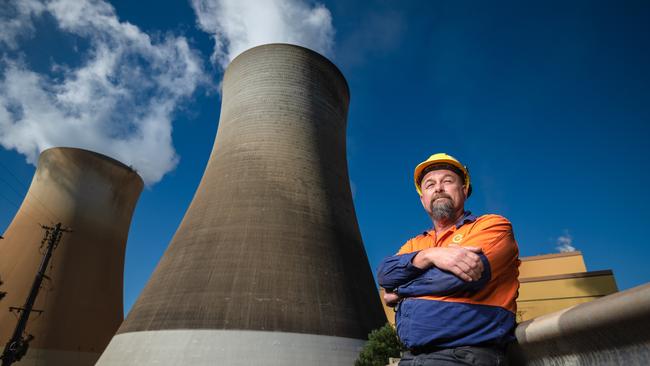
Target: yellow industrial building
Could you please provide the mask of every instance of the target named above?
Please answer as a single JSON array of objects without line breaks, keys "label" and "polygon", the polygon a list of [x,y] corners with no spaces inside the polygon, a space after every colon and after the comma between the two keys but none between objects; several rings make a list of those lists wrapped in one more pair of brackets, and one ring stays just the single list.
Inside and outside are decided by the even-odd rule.
[{"label": "yellow industrial building", "polygon": [[612,270],[587,271],[582,253],[578,251],[562,253],[534,256],[521,258],[519,296],[517,300],[518,309],[516,318],[519,322],[527,320],[599,298],[614,293],[618,291]]},{"label": "yellow industrial building", "polygon": [[[519,279],[520,283],[519,294],[517,301],[517,321],[520,322],[586,302],[614,293],[618,291],[612,270],[587,271],[582,253],[578,251],[525,257],[520,258],[521,262]],[[384,305],[384,309],[389,322],[394,325],[395,319],[394,309]]]}]

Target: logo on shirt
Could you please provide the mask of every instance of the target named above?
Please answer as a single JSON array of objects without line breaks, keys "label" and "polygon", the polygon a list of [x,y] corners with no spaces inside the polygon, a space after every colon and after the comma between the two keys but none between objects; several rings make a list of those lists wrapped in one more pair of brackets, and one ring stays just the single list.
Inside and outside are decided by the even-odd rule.
[{"label": "logo on shirt", "polygon": [[456,244],[459,244],[462,240],[463,236],[462,234],[458,234],[456,235],[452,238],[452,242]]}]

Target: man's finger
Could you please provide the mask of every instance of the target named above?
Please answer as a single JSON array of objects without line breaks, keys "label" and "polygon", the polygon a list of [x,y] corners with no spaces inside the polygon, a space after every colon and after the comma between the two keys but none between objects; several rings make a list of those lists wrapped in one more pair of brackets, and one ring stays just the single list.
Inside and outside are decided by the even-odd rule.
[{"label": "man's finger", "polygon": [[470,270],[465,273],[474,281],[478,280],[480,277],[480,273],[473,269]]},{"label": "man's finger", "polygon": [[471,265],[463,261],[460,261],[456,263],[456,265],[462,272],[466,273],[470,273],[472,270],[472,269]]},{"label": "man's finger", "polygon": [[465,281],[471,281],[471,277],[466,274],[461,268],[457,266],[453,266],[450,270],[453,274]]},{"label": "man's finger", "polygon": [[456,275],[465,281],[470,282],[474,280],[474,279],[471,275],[471,271],[467,270],[463,270],[461,267],[457,266],[455,268],[457,271]]},{"label": "man's finger", "polygon": [[469,256],[469,255],[462,258],[458,263],[462,263],[466,265],[469,269],[473,270],[478,268],[482,263],[479,257],[474,254],[473,256]]},{"label": "man's finger", "polygon": [[471,268],[475,269],[479,269],[481,273],[483,270],[483,262],[479,256],[475,253],[471,252],[468,252],[464,261],[469,264]]},{"label": "man's finger", "polygon": [[478,254],[474,252],[466,252],[466,254],[467,256],[472,258],[472,259],[477,261],[481,259],[480,258]]},{"label": "man's finger", "polygon": [[477,268],[480,272],[481,274],[484,270],[484,266],[483,261],[479,259],[478,263],[478,267]]},{"label": "man's finger", "polygon": [[482,267],[482,263],[480,261],[476,263],[474,264],[476,265],[472,266],[472,270],[479,273],[482,273],[483,269]]},{"label": "man's finger", "polygon": [[466,253],[468,254],[461,259],[461,260],[466,263],[472,268],[476,268],[481,262],[480,257],[477,255],[473,253]]},{"label": "man's finger", "polygon": [[475,280],[479,280],[482,276],[482,271],[476,270],[473,272]]},{"label": "man's finger", "polygon": [[482,262],[479,258],[476,262],[470,259],[465,259],[465,261],[456,263],[467,275],[468,275],[474,280],[479,280],[482,274],[483,268]]}]

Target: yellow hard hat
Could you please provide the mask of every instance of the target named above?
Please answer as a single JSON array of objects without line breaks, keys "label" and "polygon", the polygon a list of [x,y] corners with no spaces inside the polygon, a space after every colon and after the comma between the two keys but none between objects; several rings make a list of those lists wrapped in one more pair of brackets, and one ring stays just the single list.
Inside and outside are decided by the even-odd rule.
[{"label": "yellow hard hat", "polygon": [[461,178],[464,178],[464,185],[468,187],[468,197],[472,194],[472,189],[469,171],[467,167],[463,165],[454,157],[445,153],[437,153],[432,155],[426,160],[417,165],[414,172],[414,181],[417,191],[420,196],[422,195],[420,184],[423,177],[422,174],[425,169],[430,166],[436,164],[447,164],[458,169],[460,172]]}]

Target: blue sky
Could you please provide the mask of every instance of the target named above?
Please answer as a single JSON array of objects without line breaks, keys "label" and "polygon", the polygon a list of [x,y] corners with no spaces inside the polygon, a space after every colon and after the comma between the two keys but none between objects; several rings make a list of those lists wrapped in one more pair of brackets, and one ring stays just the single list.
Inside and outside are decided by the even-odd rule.
[{"label": "blue sky", "polygon": [[[230,19],[263,19],[267,21],[244,22],[246,35],[270,34],[274,41],[294,41],[326,53],[344,73],[352,92],[348,125],[348,162],[359,224],[372,268],[412,236],[431,226],[412,185],[413,166],[435,152],[451,153],[470,167],[475,191],[467,205],[475,213],[499,213],[512,220],[522,256],[553,253],[564,239],[583,252],[589,270],[613,269],[620,290],[649,282],[647,226],[649,195],[644,186],[650,177],[650,21],[650,4],[642,1],[503,2],[461,1],[273,1],[267,5],[215,10],[207,6],[221,0],[167,1],[112,1],[99,12],[129,24],[106,36],[106,25],[90,25],[46,11],[21,18],[0,10],[0,18],[26,22],[15,35],[5,26],[0,39],[0,76],[3,80],[0,101],[10,113],[0,115],[0,169],[0,233],[9,225],[35,171],[25,158],[58,143],[96,149],[124,161],[137,156],[154,156],[160,160],[127,161],[146,173],[148,183],[136,207],[127,247],[125,275],[125,311],[130,308],[172,237],[196,189],[211,150],[219,116],[220,100],[218,89],[225,63],[251,42],[229,28]],[[88,132],[33,142],[33,129],[53,130],[34,111],[40,106],[25,102],[19,114],[7,104],[17,97],[6,90],[8,75],[36,75],[72,105],[74,110],[47,109],[63,127],[69,115],[88,125]],[[82,69],[101,73],[106,64],[99,51],[106,45],[117,55],[109,89],[97,95],[108,107],[88,107],[78,83]],[[156,132],[171,128],[168,140],[133,140],[133,133],[152,119],[161,123]],[[284,4],[284,13],[273,19],[273,5]],[[22,116],[33,116],[32,126],[16,124]],[[17,153],[15,141],[25,141],[25,150]],[[173,72],[161,71],[160,65],[179,66]],[[227,41],[225,48],[215,50],[215,40]],[[118,93],[133,93],[133,99],[119,99]],[[23,89],[41,95],[33,83]],[[176,88],[165,87],[166,80],[174,80]],[[311,24],[303,21],[306,15],[313,16]],[[135,76],[146,83],[128,82]]]}]

